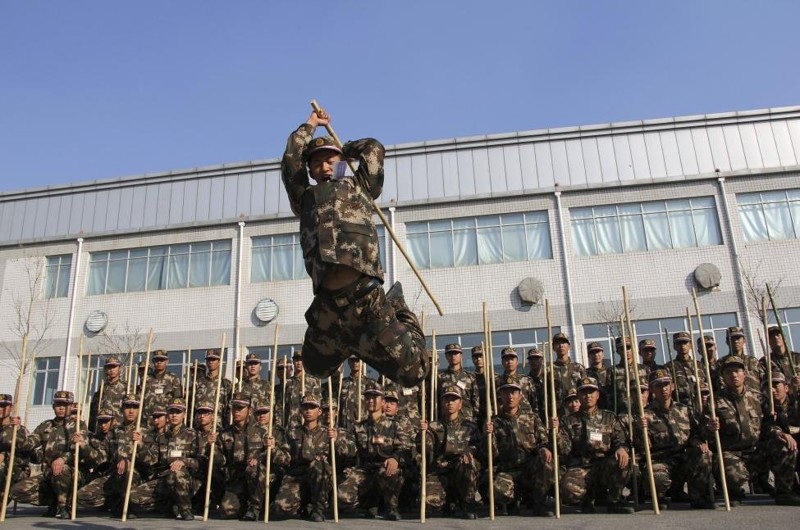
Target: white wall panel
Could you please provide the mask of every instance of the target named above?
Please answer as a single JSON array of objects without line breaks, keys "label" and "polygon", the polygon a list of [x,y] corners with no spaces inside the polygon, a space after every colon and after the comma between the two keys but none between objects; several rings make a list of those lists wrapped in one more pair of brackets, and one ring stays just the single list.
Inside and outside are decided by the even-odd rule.
[{"label": "white wall panel", "polygon": [[694,175],[698,174],[698,167],[697,158],[694,147],[691,131],[683,129],[675,131],[675,135],[677,143],[679,156],[683,174],[688,175]]},{"label": "white wall panel", "polygon": [[623,135],[615,135],[613,138],[613,145],[618,178],[621,181],[627,181],[632,180],[636,177],[629,136]]},{"label": "white wall panel", "polygon": [[714,169],[719,169],[722,171],[727,171],[731,170],[731,162],[724,133],[722,127],[712,127],[707,130],[708,137],[712,155]]},{"label": "white wall panel", "polygon": [[779,165],[786,166],[797,165],[797,160],[796,152],[793,147],[788,125],[786,121],[777,121],[770,123],[773,133],[779,158]]},{"label": "white wall panel", "polygon": [[[442,159],[442,153],[432,153],[427,155],[426,156],[426,167],[428,178],[428,184],[427,182],[429,197],[432,198],[442,198],[446,196],[443,174]],[[448,190],[448,192],[454,192],[458,190]]]},{"label": "white wall panel", "polygon": [[537,169],[538,185],[539,188],[552,188],[556,181],[550,142],[537,142],[535,145],[536,165]]},{"label": "white wall panel", "polygon": [[534,189],[539,187],[538,182],[538,173],[535,149],[535,144],[526,143],[517,146],[517,150],[519,157],[519,161],[523,189]]},{"label": "white wall panel", "polygon": [[684,174],[677,140],[674,131],[662,131],[659,135],[664,157],[666,172],[667,176],[674,177]]},{"label": "white wall panel", "polygon": [[442,172],[444,191],[444,196],[449,197],[464,196],[465,194],[462,188],[457,155],[454,151],[447,151],[442,154]]},{"label": "white wall panel", "polygon": [[747,169],[747,161],[743,150],[741,137],[740,135],[738,126],[734,125],[723,126],[722,129],[728,154],[732,171]]},{"label": "white wall panel", "polygon": [[748,169],[761,169],[764,167],[759,144],[753,124],[741,124],[738,128],[742,142],[742,146]]},{"label": "white wall panel", "polygon": [[487,151],[484,149],[471,149],[474,171],[475,193],[478,194],[487,194],[493,191],[489,167],[489,163]]},{"label": "white wall panel", "polygon": [[585,163],[583,157],[581,140],[570,140],[566,142],[567,160],[568,164],[569,178],[567,182],[571,185],[579,185],[586,184],[587,180]]},{"label": "white wall panel", "polygon": [[776,144],[771,125],[770,123],[755,123],[754,127],[762,161],[762,167],[774,167],[780,165],[780,159],[778,153]]},{"label": "white wall panel", "polygon": [[414,155],[411,157],[410,174],[412,185],[413,198],[416,200],[424,200],[429,196],[428,183],[427,161],[425,155]]}]

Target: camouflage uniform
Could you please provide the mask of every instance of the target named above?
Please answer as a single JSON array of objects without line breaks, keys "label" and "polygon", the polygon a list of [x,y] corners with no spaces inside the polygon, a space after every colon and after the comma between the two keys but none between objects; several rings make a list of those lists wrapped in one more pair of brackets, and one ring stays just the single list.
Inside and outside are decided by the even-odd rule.
[{"label": "camouflage uniform", "polygon": [[415,423],[421,418],[420,411],[420,401],[419,386],[408,388],[394,382],[389,381],[384,385],[387,392],[392,391],[396,393],[398,397],[399,409],[403,411],[403,417]]},{"label": "camouflage uniform", "polygon": [[[565,412],[561,404],[566,396],[567,392],[570,388],[575,388],[580,380],[586,376],[585,368],[581,363],[575,362],[569,359],[565,362],[560,359],[555,359],[554,364],[555,388],[557,404],[559,402],[559,416]],[[558,335],[556,335],[553,340],[556,342]]]},{"label": "camouflage uniform", "polygon": [[270,393],[270,385],[269,381],[264,380],[257,376],[249,379],[246,374],[241,387],[241,392],[251,397],[252,404],[254,405],[268,402]]},{"label": "camouflage uniform", "polygon": [[300,411],[300,401],[305,393],[311,393],[317,395],[321,395],[321,383],[320,379],[309,374],[305,374],[305,389],[303,388],[302,377],[297,375],[288,379],[284,389],[284,412],[282,425],[288,430],[303,424],[303,420]]},{"label": "camouflage uniform", "polygon": [[[397,512],[399,501],[399,493],[403,484],[403,468],[410,456],[411,438],[398,421],[381,413],[381,417],[375,422],[370,416],[350,428],[346,442],[342,448],[343,457],[359,457],[359,464],[345,472],[346,476],[339,489],[339,500],[345,508],[365,507],[377,508],[381,498],[390,512]],[[398,472],[391,476],[387,475],[384,466],[386,459],[394,458],[399,463]],[[366,393],[376,391],[367,389]]]},{"label": "camouflage uniform", "polygon": [[[41,475],[25,478],[15,484],[10,493],[10,498],[19,502],[41,506],[53,504],[64,511],[72,491],[74,464],[74,445],[71,440],[77,429],[86,438],[88,430],[86,424],[82,422],[78,427],[74,417],[69,416],[65,418],[55,418],[44,421],[31,433],[26,435],[24,431],[18,431],[19,449],[29,452],[41,450],[42,454],[43,471]],[[57,391],[54,396],[54,406],[66,405],[69,410],[73,401],[73,393],[66,391]],[[52,473],[53,462],[59,458],[64,460],[63,472],[57,476]],[[78,470],[79,476],[78,483],[82,483],[80,470]],[[57,513],[63,518],[67,514]]]},{"label": "camouflage uniform", "polygon": [[[771,470],[775,478],[776,502],[780,503],[784,499],[792,496],[797,453],[788,451],[786,445],[780,441],[781,429],[772,419],[763,415],[763,396],[744,387],[742,394],[737,394],[733,389],[725,387],[715,397],[716,412],[720,425],[719,434],[728,489],[731,500],[740,502],[744,495],[744,490],[753,473]],[[724,372],[728,367],[745,367],[741,358],[731,356],[722,367]]]},{"label": "camouflage uniform", "polygon": [[[164,409],[172,399],[183,397],[182,381],[175,375],[165,370],[165,371],[157,375],[153,373],[149,374],[147,378],[144,401],[144,405],[142,413],[145,417],[149,417],[152,412],[157,409]],[[136,395],[140,395],[138,389]]]},{"label": "camouflage uniform", "polygon": [[[132,489],[130,496],[130,504],[143,510],[163,509],[171,505],[177,513],[191,515],[191,502],[192,496],[200,484],[194,478],[201,463],[194,451],[197,444],[195,431],[181,424],[177,426],[168,425],[165,433],[158,435],[153,439],[145,442],[141,451],[142,461],[151,468],[152,472],[149,480]],[[178,407],[186,410],[182,399],[173,399],[168,406],[169,410]],[[184,465],[179,471],[172,471],[169,466],[176,461],[182,461]]]},{"label": "camouflage uniform", "polygon": [[545,377],[548,377],[545,364],[543,362],[541,367],[538,371],[533,368],[532,361],[536,358],[543,358],[542,353],[536,348],[531,348],[528,353],[528,362],[530,367],[527,375],[531,378],[532,383],[534,387],[537,401],[537,410],[541,419],[544,420],[545,406],[546,400],[550,398],[545,394]]},{"label": "camouflage uniform", "polygon": [[361,399],[361,404],[362,418],[365,413],[365,405],[363,395],[364,391],[368,386],[378,384],[375,380],[365,375],[361,375],[361,394],[359,397],[359,388],[358,379],[350,375],[342,380],[341,392],[339,402],[338,426],[347,429],[359,421],[358,417],[358,399]]},{"label": "camouflage uniform", "polygon": [[[121,404],[126,392],[127,383],[120,378],[110,384],[107,377],[102,390],[102,402],[99,388],[93,395],[90,406],[90,410],[89,425],[90,429],[95,430],[98,411],[102,409],[110,409],[114,411],[116,420],[118,423],[122,422]],[[115,357],[109,357],[105,363],[105,367],[116,366],[120,366],[119,360]]]},{"label": "camouflage uniform", "polygon": [[[697,388],[692,357],[695,353],[690,349],[685,358],[682,359],[677,357],[663,366],[668,370],[673,377],[675,386],[675,400],[684,404],[693,409],[697,407],[698,400],[697,395]],[[688,332],[682,332],[677,332],[673,334],[673,342],[680,341],[692,342]],[[701,370],[702,366],[698,359],[697,364],[700,383],[707,383],[705,375]]]},{"label": "camouflage uniform", "polygon": [[[592,510],[594,498],[604,490],[608,490],[608,501],[613,505],[620,502],[623,488],[631,476],[631,465],[621,470],[614,454],[620,449],[631,452],[623,426],[619,419],[613,412],[599,409],[591,413],[581,410],[561,418],[559,426],[558,446],[561,469],[560,479],[561,501],[567,504],[582,503],[585,509]],[[584,377],[579,384],[578,391],[598,389],[596,380]]]},{"label": "camouflage uniform", "polygon": [[[207,374],[203,374],[201,378],[199,373],[194,389],[195,395],[195,403],[205,402],[209,402],[213,405],[216,394],[217,383],[218,381],[216,377],[212,378]],[[219,403],[217,418],[217,423],[218,429],[228,425],[229,421],[229,403],[232,390],[232,384],[229,379],[223,378],[220,386]],[[217,373],[221,372],[221,368]]]},{"label": "camouflage uniform", "polygon": [[[383,165],[385,149],[376,139],[364,139],[346,143],[340,151],[329,137],[313,139],[314,127],[304,123],[290,135],[281,165],[282,178],[293,211],[300,219],[300,235],[306,269],[312,279],[315,297],[305,316],[309,327],[305,335],[304,348],[307,371],[324,379],[348,356],[356,355],[388,377],[407,386],[413,386],[423,380],[427,372],[424,336],[415,315],[406,306],[399,283],[387,296],[381,287],[383,278],[377,233],[373,222],[370,198],[377,199],[381,194],[384,176]],[[342,153],[345,158],[358,160],[358,169],[354,178],[333,179],[310,186],[306,162],[314,149],[333,149]],[[337,266],[347,266],[363,274],[354,284],[336,291],[327,290],[322,285],[327,273]]]},{"label": "camouflage uniform", "polygon": [[[787,381],[791,381],[794,375],[793,368],[788,355],[774,350],[771,351],[770,360],[773,372],[779,372],[783,373]],[[758,358],[758,368],[760,379],[762,385],[767,383],[766,356]],[[791,354],[795,360],[794,365],[800,368],[800,353],[792,352]]]},{"label": "camouflage uniform", "polygon": [[[624,361],[606,370],[606,379],[602,384],[606,399],[605,403],[609,406],[609,409],[620,414],[626,414],[629,408],[628,403],[628,394],[626,390],[628,387]],[[628,371],[628,376],[630,380],[631,396],[633,403],[633,411],[637,406],[637,402],[633,389],[637,380],[637,374],[639,381],[647,381],[647,370],[644,365],[639,364],[635,366],[629,366]]]},{"label": "camouflage uniform", "polygon": [[456,371],[449,367],[438,373],[438,395],[436,399],[440,401],[445,388],[456,385],[461,390],[463,407],[461,411],[465,418],[471,421],[476,421],[480,410],[480,393],[475,374],[467,371],[462,368]]},{"label": "camouflage uniform", "polygon": [[[655,400],[644,409],[644,415],[648,422],[648,436],[650,444],[651,459],[657,494],[661,503],[673,482],[680,484],[688,481],[690,501],[696,506],[711,502],[709,491],[711,476],[712,456],[710,452],[702,453],[699,448],[704,442],[697,414],[686,405],[673,401],[668,409],[660,401]],[[665,369],[659,369],[652,372],[650,378],[650,385],[671,383],[671,377]],[[644,454],[642,437],[638,435],[635,441],[640,454]]]},{"label": "camouflage uniform", "polygon": [[[505,379],[512,378],[521,387],[522,399],[520,403],[520,412],[524,414],[536,414],[538,417],[538,400],[534,383],[531,377],[525,374],[509,373],[504,373],[496,377],[496,388],[499,388]],[[474,418],[477,420],[480,418]]]},{"label": "camouflage uniform", "polygon": [[[30,467],[31,456],[30,452],[23,451],[20,446],[20,441],[28,436],[29,432],[23,425],[18,426],[17,439],[13,469],[12,484],[29,477],[31,472]],[[3,457],[0,467],[0,487],[4,487],[10,456],[13,427],[10,422],[3,425],[0,431],[0,453]],[[5,394],[1,394],[10,404],[12,400],[12,396]],[[0,500],[2,497],[2,493],[0,493]]]}]

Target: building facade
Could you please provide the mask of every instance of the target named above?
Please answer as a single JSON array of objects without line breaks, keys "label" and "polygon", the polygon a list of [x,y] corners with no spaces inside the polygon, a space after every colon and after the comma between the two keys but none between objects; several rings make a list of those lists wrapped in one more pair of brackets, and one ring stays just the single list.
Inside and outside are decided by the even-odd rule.
[{"label": "building facade", "polygon": [[[435,331],[439,347],[454,340],[469,348],[482,340],[484,301],[488,309],[495,351],[510,344],[522,350],[547,340],[544,299],[551,305],[553,327],[572,336],[573,357],[585,361],[584,344],[595,339],[607,344],[606,358],[611,361],[610,340],[617,332],[623,285],[628,289],[637,336],[657,339],[659,362],[669,355],[663,333],[689,328],[685,310],[694,311],[690,290],[697,287],[705,332],[714,334],[724,355],[724,328],[735,324],[746,328],[750,353],[761,356],[759,298],[766,281],[774,286],[781,317],[795,344],[800,343],[800,283],[795,262],[800,256],[800,106],[773,109],[543,130],[388,146],[385,187],[378,204],[445,311],[440,317],[384,227],[379,227],[387,285],[402,280],[409,306],[425,315],[427,333]],[[13,392],[19,370],[22,335],[27,333],[30,368],[23,379],[20,402],[28,401],[31,425],[49,416],[52,393],[59,388],[74,389],[102,364],[103,355],[145,351],[149,329],[154,329],[153,347],[170,351],[170,369],[180,374],[208,348],[220,347],[225,333],[229,374],[236,357],[253,350],[266,361],[272,353],[277,322],[279,356],[299,348],[305,329],[304,312],[312,300],[311,283],[304,270],[295,220],[280,180],[278,159],[274,159],[0,194],[0,339],[1,392]]]}]

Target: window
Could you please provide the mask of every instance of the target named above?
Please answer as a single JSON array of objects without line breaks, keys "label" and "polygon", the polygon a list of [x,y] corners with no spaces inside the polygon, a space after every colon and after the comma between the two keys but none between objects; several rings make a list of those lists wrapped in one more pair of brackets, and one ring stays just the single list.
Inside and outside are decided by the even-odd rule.
[{"label": "window", "polygon": [[[84,355],[82,361],[82,368],[80,372],[81,382],[81,388],[84,393],[85,399],[84,403],[89,404],[94,394],[100,387],[101,382],[104,377],[104,368],[105,358],[101,356],[92,356],[90,360],[88,355]],[[89,384],[91,379],[91,385],[87,390],[83,385]],[[80,400],[81,396],[75,395],[76,403]],[[121,371],[122,380],[125,378]]]},{"label": "window", "polygon": [[45,357],[36,359],[33,405],[48,405],[52,404],[54,394],[58,389],[58,382],[60,370],[60,357]]},{"label": "window", "polygon": [[72,255],[66,254],[67,255],[47,256],[46,261],[44,288],[44,298],[53,298],[68,297],[68,292],[69,284],[72,260]]},{"label": "window", "polygon": [[570,209],[574,253],[582,256],[718,245],[722,243],[715,203],[713,197],[696,198]]},{"label": "window", "polygon": [[95,252],[90,254],[88,295],[106,294],[221,285],[230,285],[231,251],[231,240],[213,241],[131,249],[105,252]]},{"label": "window", "polygon": [[[672,347],[672,334],[678,331],[688,331],[689,327],[685,317],[675,317],[658,319],[638,320],[633,322],[637,340],[651,339],[655,341],[657,350],[655,362],[660,365],[666,364],[675,356]],[[739,324],[735,313],[702,315],[703,330],[706,335],[714,335],[717,346],[717,358],[728,355],[729,351],[726,341],[727,328]],[[590,324],[584,325],[585,344],[595,341],[602,345],[605,351],[606,366],[619,361],[614,344],[614,340],[619,334],[619,324],[615,323],[610,326],[606,324]],[[693,315],[692,319],[693,335],[693,349],[698,345],[696,341],[700,336],[697,319]],[[666,338],[664,330],[669,334]],[[697,359],[701,358],[698,352]]]},{"label": "window", "polygon": [[[252,238],[252,255],[251,282],[258,282],[296,280],[308,278],[303,258],[299,234],[282,234]],[[386,232],[383,226],[379,225],[376,227],[379,243],[381,264],[386,264]]]},{"label": "window", "polygon": [[[784,332],[784,336],[786,339],[786,346],[792,351],[797,351],[800,346],[800,308],[787,308],[783,309],[779,309],[778,313],[780,317]],[[769,314],[769,321],[770,325],[777,325],[773,312],[770,307]],[[758,343],[758,341],[753,342]]]},{"label": "window", "polygon": [[775,240],[800,238],[800,189],[792,190],[740,194],[736,196],[744,234],[746,241]]},{"label": "window", "polygon": [[[511,346],[516,348],[520,359],[519,370],[527,363],[527,350],[535,346],[542,350],[541,344],[549,342],[547,328],[533,328],[535,329],[498,331],[492,331],[492,353],[496,372],[502,373],[501,352],[503,348]],[[474,368],[470,351],[474,347],[484,342],[483,332],[448,335],[441,335],[436,338],[440,364],[443,367],[447,365],[443,350],[447,344],[454,343],[460,344],[464,350],[463,359],[463,366],[469,369]],[[432,337],[427,335],[426,340],[428,348],[432,348]],[[553,327],[553,334],[560,333],[560,327]]]},{"label": "window", "polygon": [[410,255],[418,267],[425,269],[478,265],[552,258],[551,244],[547,211],[520,213],[408,223],[407,232]]}]

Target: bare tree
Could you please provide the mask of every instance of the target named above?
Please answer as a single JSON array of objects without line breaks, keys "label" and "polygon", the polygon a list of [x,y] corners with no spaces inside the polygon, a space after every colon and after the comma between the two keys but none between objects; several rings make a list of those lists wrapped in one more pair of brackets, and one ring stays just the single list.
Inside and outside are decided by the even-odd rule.
[{"label": "bare tree", "polygon": [[106,328],[96,337],[99,339],[98,354],[102,356],[113,355],[117,356],[123,364],[128,363],[130,352],[135,354],[144,350],[146,346],[147,336],[142,329],[131,324],[129,320],[119,325],[115,326],[110,330]]},{"label": "bare tree", "polygon": [[[774,294],[779,292],[781,286],[786,279],[786,274],[774,280],[768,280],[761,271],[764,260],[763,256],[754,263],[745,263],[740,256],[739,260],[740,268],[749,312],[754,322],[762,322],[763,316],[761,311],[762,307],[762,299],[767,299],[767,284],[769,283],[771,289]],[[760,340],[762,349],[765,348],[764,342],[765,338],[761,336]]]},{"label": "bare tree", "polygon": [[[623,300],[613,300],[609,301],[601,300],[597,305],[595,312],[595,318],[597,322],[605,324],[611,337],[617,337],[621,336],[620,321],[625,315]],[[635,304],[631,304],[630,311],[632,320],[635,320],[634,316],[636,308]]]}]

